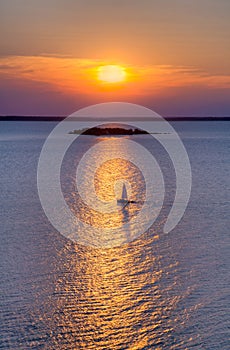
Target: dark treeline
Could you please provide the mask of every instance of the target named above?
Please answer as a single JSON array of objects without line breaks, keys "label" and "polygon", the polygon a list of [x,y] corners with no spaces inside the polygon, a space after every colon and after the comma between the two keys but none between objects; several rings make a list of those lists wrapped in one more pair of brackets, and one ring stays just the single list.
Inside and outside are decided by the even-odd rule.
[{"label": "dark treeline", "polygon": [[144,134],[148,134],[146,131],[135,128],[136,129],[127,129],[118,127],[104,128],[94,127],[89,129],[83,130],[75,130],[69,133],[72,134],[76,134],[91,135],[96,136],[115,135],[125,135]]}]

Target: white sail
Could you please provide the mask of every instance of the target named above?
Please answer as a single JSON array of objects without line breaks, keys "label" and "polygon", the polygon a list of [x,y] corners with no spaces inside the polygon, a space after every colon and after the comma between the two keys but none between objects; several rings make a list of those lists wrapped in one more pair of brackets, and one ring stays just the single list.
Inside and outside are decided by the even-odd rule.
[{"label": "white sail", "polygon": [[122,204],[123,205],[128,203],[128,199],[127,190],[125,184],[123,184],[122,191],[122,195],[120,199],[117,199],[117,203],[120,204]]},{"label": "white sail", "polygon": [[122,198],[121,196],[122,200],[127,200],[128,198],[127,194],[127,190],[125,184],[123,184],[122,193]]}]

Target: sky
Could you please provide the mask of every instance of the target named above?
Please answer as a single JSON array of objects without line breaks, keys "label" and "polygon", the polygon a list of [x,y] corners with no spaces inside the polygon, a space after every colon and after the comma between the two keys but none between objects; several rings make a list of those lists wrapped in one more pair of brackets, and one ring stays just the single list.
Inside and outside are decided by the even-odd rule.
[{"label": "sky", "polygon": [[[207,116],[213,115],[220,116],[230,115],[230,1],[225,0],[83,0],[0,0],[0,115],[67,115],[82,107],[101,102],[114,101],[123,101],[137,103],[148,107],[165,116],[190,116],[194,115]],[[127,78],[122,83],[110,84],[98,80],[97,68],[106,65],[118,65],[126,70]]]}]

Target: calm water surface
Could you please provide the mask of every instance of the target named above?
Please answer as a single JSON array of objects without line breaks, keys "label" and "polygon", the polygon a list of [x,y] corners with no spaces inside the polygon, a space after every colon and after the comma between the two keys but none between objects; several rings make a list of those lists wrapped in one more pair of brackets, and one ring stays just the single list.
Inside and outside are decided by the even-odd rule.
[{"label": "calm water surface", "polygon": [[[190,203],[183,218],[176,228],[167,235],[163,234],[162,225],[170,207],[175,190],[175,174],[170,170],[168,157],[156,143],[152,145],[148,137],[141,135],[132,137],[156,153],[165,178],[167,193],[162,211],[152,228],[133,242],[111,249],[99,249],[75,244],[62,236],[51,226],[42,209],[38,196],[36,182],[38,158],[45,139],[56,124],[52,122],[0,122],[0,202],[1,206],[0,217],[0,257],[1,279],[0,302],[0,349],[49,349],[53,350],[78,349],[189,349],[226,350],[230,348],[230,309],[229,286],[230,280],[229,211],[230,122],[174,122],[173,125],[183,140],[191,162],[193,181]],[[74,143],[66,154],[62,169],[62,187],[64,196],[72,211],[84,221],[97,226],[118,225],[136,215],[144,198],[144,184],[140,173],[133,165],[118,159],[108,162],[98,171],[95,182],[99,197],[105,199],[114,197],[113,182],[122,177],[132,182],[132,199],[140,202],[128,208],[126,212],[115,215],[103,216],[87,209],[81,201],[74,187],[76,167],[80,158],[88,148],[105,139],[86,136],[82,136],[78,143]],[[85,173],[90,172],[90,164]]]}]

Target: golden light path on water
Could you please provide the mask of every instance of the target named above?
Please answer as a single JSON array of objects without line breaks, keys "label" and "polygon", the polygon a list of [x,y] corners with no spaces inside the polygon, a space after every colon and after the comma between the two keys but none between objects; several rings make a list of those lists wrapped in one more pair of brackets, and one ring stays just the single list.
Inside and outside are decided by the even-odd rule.
[{"label": "golden light path on water", "polygon": [[[175,257],[171,255],[169,243],[166,239],[163,244],[156,228],[133,242],[111,249],[95,249],[78,245],[67,240],[58,253],[59,269],[56,273],[59,277],[55,282],[53,297],[49,301],[44,309],[44,323],[52,330],[51,343],[44,348],[70,349],[164,349],[163,344],[173,343],[173,335],[183,323],[188,310],[184,310],[181,315],[176,310],[180,301],[185,297],[187,292],[177,295],[176,290],[181,287],[177,274],[178,263]],[[97,194],[102,200],[110,200],[116,196],[114,189],[114,183],[119,180],[129,181],[128,194],[135,203],[118,212],[110,214],[102,214],[88,208],[82,201],[76,191],[75,182],[75,173],[67,172],[64,182],[66,187],[66,199],[75,214],[88,223],[96,227],[114,227],[122,225],[136,215],[145,199],[145,185],[140,171],[132,164],[125,160],[117,158],[106,162],[99,168],[95,175],[95,186]],[[112,147],[112,137],[97,138],[86,136],[81,136],[81,144],[90,146],[96,142],[104,142],[105,151]],[[80,157],[79,146],[71,151],[65,165],[66,169],[72,169],[78,162]],[[90,170],[90,163],[85,170],[85,184],[87,189],[88,174]],[[98,159],[104,155],[98,154]]]},{"label": "golden light path on water", "polygon": [[[188,308],[181,314],[177,311],[178,305],[187,294],[178,294],[174,291],[180,288],[180,283],[177,279],[177,262],[171,258],[165,258],[159,254],[157,241],[159,237],[149,238],[121,248],[96,250],[87,248],[80,248],[67,243],[59,253],[59,258],[63,265],[58,272],[59,278],[56,282],[53,296],[49,301],[44,310],[43,321],[48,329],[52,330],[51,341],[53,348],[62,349],[154,349],[164,349],[163,344],[173,343],[173,336],[184,323],[189,312]],[[166,245],[161,253],[170,254],[170,247]],[[44,348],[50,349],[50,345]]]},{"label": "golden light path on water", "polygon": [[[130,221],[130,219],[136,215],[143,204],[145,197],[145,185],[140,171],[134,164],[121,158],[116,158],[103,162],[103,159],[106,152],[110,152],[114,145],[111,137],[110,141],[108,138],[103,141],[102,145],[104,145],[102,153],[96,155],[101,162],[102,159],[103,165],[99,166],[94,176],[94,183],[96,195],[100,200],[108,202],[117,198],[121,197],[122,184],[125,183],[127,184],[128,197],[130,201],[135,201],[135,205],[128,205],[122,211],[122,208],[118,211],[110,213],[105,213],[90,209],[81,201],[79,197],[77,199],[77,210],[75,207],[75,215],[79,215],[80,219],[95,227],[99,227],[110,228],[122,226],[126,222]],[[88,186],[88,175],[91,170],[91,164],[89,162],[85,171],[86,174],[83,185],[87,192],[89,198],[92,194],[87,190]]]},{"label": "golden light path on water", "polygon": [[[133,240],[141,234],[140,232],[144,224],[149,222],[154,215],[156,217],[159,210],[162,193],[162,188],[158,186],[159,180],[155,179],[155,188],[152,188],[152,184],[148,184],[148,193],[151,191],[152,198],[155,194],[154,204],[154,208],[149,209],[150,205],[145,203],[152,203],[146,199],[146,185],[142,170],[135,164],[134,152],[133,147],[136,147],[137,143],[133,141],[125,142],[124,137],[120,138],[112,137],[108,138],[103,137],[103,141],[99,141],[100,147],[95,148],[87,157],[84,156],[83,166],[81,165],[80,177],[77,173],[77,189],[80,189],[79,196],[77,191],[72,191],[72,210],[75,216],[82,222],[93,228],[93,230],[81,231],[77,233],[83,237],[88,237],[89,243],[97,240],[93,237],[99,237],[96,239],[104,244],[98,246],[110,247],[118,246],[122,244]],[[121,198],[123,184],[126,184],[129,202],[124,208],[117,204],[116,198]]]}]

